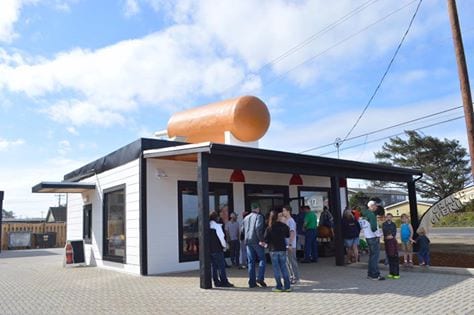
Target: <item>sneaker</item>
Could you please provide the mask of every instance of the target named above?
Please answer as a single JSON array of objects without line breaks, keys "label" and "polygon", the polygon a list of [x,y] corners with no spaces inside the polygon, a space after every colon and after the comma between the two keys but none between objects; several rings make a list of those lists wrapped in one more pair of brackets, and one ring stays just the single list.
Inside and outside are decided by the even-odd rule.
[{"label": "sneaker", "polygon": [[280,293],[285,291],[281,290],[283,289],[274,288],[272,288],[272,292]]},{"label": "sneaker", "polygon": [[289,282],[292,284],[298,284],[299,282],[299,280],[295,279],[293,279]]},{"label": "sneaker", "polygon": [[368,279],[376,281],[381,281],[386,279],[382,276],[374,277],[370,277],[369,275]]},{"label": "sneaker", "polygon": [[267,286],[267,284],[263,281],[265,280],[257,280],[257,282],[256,280],[257,284],[264,288],[268,287]]},{"label": "sneaker", "polygon": [[292,289],[290,288],[286,289],[284,289],[283,292],[292,292]]},{"label": "sneaker", "polygon": [[400,276],[398,275],[393,275],[393,279],[400,279]]},{"label": "sneaker", "polygon": [[218,287],[234,287],[234,285],[232,283],[228,282],[227,283],[223,283],[219,285],[216,286]]},{"label": "sneaker", "polygon": [[388,274],[387,277],[389,279],[394,279],[394,275],[390,274]]}]

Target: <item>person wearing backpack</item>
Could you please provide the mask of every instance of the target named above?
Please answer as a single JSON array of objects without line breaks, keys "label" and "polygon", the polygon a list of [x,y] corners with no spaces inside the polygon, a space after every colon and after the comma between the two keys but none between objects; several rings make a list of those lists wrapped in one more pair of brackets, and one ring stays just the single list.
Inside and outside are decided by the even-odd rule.
[{"label": "person wearing backpack", "polygon": [[359,222],[355,218],[351,210],[345,210],[343,215],[342,224],[342,232],[346,249],[347,255],[347,262],[352,263],[357,262],[359,255],[358,251],[359,241],[359,236],[361,229]]}]

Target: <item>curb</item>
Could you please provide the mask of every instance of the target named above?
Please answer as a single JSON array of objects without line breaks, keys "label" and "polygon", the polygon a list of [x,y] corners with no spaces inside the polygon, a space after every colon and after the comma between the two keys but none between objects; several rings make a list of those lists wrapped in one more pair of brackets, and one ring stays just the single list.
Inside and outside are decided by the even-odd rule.
[{"label": "curb", "polygon": [[[431,273],[440,274],[448,274],[461,275],[465,276],[474,277],[474,268],[470,268],[448,267],[432,266],[428,267],[418,266],[414,266],[411,268],[404,268],[400,265],[400,271],[407,272]],[[364,262],[354,263],[354,264],[347,265],[345,266],[351,268],[366,269],[368,264]],[[379,264],[381,270],[388,270],[388,266],[382,265],[384,264]]]}]

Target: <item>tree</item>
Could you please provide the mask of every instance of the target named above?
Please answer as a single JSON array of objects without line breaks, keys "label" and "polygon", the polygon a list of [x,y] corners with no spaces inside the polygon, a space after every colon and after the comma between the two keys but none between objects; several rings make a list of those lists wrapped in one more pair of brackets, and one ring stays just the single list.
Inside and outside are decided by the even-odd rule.
[{"label": "tree", "polygon": [[15,218],[15,216],[13,212],[14,211],[7,211],[4,209],[2,209],[2,218]]},{"label": "tree", "polygon": [[359,207],[359,209],[365,209],[367,206],[367,204],[370,199],[371,198],[362,192],[357,192],[356,194],[352,195],[349,201],[349,205],[352,210],[355,207]]},{"label": "tree", "polygon": [[441,140],[437,138],[429,136],[423,136],[415,131],[404,131],[408,138],[406,141],[398,137],[394,137],[384,144],[381,151],[375,153],[375,158],[382,164],[401,167],[420,169],[423,173],[423,177],[417,181],[417,190],[423,198],[426,198],[439,200],[461,189],[471,181],[468,155],[466,149],[461,146],[457,140],[451,140],[447,139]]}]

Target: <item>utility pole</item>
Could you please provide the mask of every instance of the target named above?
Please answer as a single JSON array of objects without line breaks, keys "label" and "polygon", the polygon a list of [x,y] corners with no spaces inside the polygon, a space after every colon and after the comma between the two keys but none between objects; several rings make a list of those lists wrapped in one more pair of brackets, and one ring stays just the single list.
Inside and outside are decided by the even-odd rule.
[{"label": "utility pole", "polygon": [[458,16],[457,12],[456,1],[454,0],[447,0],[448,5],[448,9],[453,39],[457,63],[458,72],[464,110],[470,156],[471,168],[471,174],[474,179],[474,118],[471,93],[470,88],[468,72],[464,51]]}]

